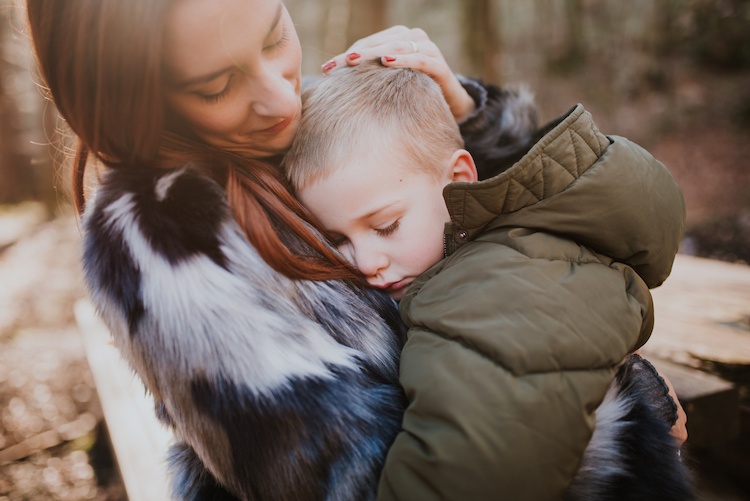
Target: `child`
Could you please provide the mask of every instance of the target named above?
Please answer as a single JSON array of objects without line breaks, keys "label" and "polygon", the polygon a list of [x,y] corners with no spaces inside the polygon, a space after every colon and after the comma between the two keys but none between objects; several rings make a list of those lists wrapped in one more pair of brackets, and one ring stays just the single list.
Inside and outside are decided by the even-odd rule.
[{"label": "child", "polygon": [[[409,333],[402,355],[400,380],[410,401],[401,432],[390,450],[398,449],[399,465],[388,461],[378,491],[387,497],[394,486],[414,485],[415,500],[430,492],[450,493],[449,499],[539,499],[551,489],[576,499],[689,499],[687,476],[667,432],[675,417],[675,405],[650,364],[632,356],[618,374],[619,391],[633,398],[613,413],[597,412],[597,432],[592,440],[595,413],[622,359],[647,341],[654,323],[650,291],[668,276],[684,226],[684,202],[680,191],[665,168],[642,149],[623,138],[602,135],[580,105],[540,130],[537,142],[511,166],[492,161],[492,150],[480,151],[482,172],[492,173],[478,183],[477,168],[436,85],[429,78],[409,70],[383,68],[374,63],[332,72],[303,96],[303,120],[283,166],[300,199],[320,221],[340,250],[374,287],[381,288],[397,300]],[[603,451],[596,448],[607,424],[618,438]],[[433,457],[438,471],[415,471]],[[554,472],[539,479],[539,471]]]}]

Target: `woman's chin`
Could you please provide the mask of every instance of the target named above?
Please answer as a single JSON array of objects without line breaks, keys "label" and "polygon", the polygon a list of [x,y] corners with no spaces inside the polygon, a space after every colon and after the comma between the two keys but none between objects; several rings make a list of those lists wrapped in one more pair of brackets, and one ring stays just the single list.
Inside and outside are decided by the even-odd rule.
[{"label": "woman's chin", "polygon": [[223,149],[243,156],[249,158],[264,158],[273,157],[285,153],[289,148],[292,142],[293,134],[287,138],[281,137],[275,138],[264,143],[259,143],[255,141],[248,140],[247,142],[243,143],[239,141],[233,141],[231,145],[225,144],[215,145]]},{"label": "woman's chin", "polygon": [[265,133],[256,135],[248,136],[245,141],[239,141],[235,142],[235,146],[232,150],[249,157],[254,158],[260,158],[276,156],[285,153],[290,147],[299,125],[299,119],[294,119],[279,132],[272,134]]}]

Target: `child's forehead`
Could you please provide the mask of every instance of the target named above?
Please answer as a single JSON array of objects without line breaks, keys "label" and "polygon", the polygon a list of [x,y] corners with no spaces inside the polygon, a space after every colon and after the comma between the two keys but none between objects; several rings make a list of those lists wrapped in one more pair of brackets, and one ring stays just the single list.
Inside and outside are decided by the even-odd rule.
[{"label": "child's forehead", "polygon": [[408,150],[399,147],[395,144],[391,147],[362,153],[341,161],[332,166],[331,177],[336,177],[340,181],[366,186],[371,183],[394,185],[402,183],[404,179],[425,176],[429,174],[421,162],[415,161],[414,156],[409,154]]}]

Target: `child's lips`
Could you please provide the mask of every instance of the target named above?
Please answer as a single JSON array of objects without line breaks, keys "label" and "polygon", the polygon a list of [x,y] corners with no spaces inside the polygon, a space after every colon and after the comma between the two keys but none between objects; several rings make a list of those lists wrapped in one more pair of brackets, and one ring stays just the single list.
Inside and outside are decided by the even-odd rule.
[{"label": "child's lips", "polygon": [[393,294],[404,289],[410,285],[411,281],[408,279],[403,279],[396,282],[386,283],[379,287],[388,293]]}]

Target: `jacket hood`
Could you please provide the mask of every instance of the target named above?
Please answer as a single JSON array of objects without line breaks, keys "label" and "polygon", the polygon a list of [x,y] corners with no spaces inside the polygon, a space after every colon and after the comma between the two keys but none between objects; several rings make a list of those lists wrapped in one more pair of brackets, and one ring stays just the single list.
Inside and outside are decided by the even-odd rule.
[{"label": "jacket hood", "polygon": [[[590,114],[579,104],[565,115],[553,121],[541,130],[542,137],[527,154],[507,170],[489,179],[473,183],[452,183],[444,188],[444,196],[452,221],[446,225],[446,254],[450,254],[463,244],[494,228],[517,227],[554,233],[576,241],[595,251],[632,266],[650,287],[659,286],[668,275],[684,229],[684,199],[667,169],[642,148],[622,137],[606,136],[599,131]],[[641,193],[665,194],[663,199],[643,201]],[[681,211],[673,211],[674,203],[681,207]]]}]

